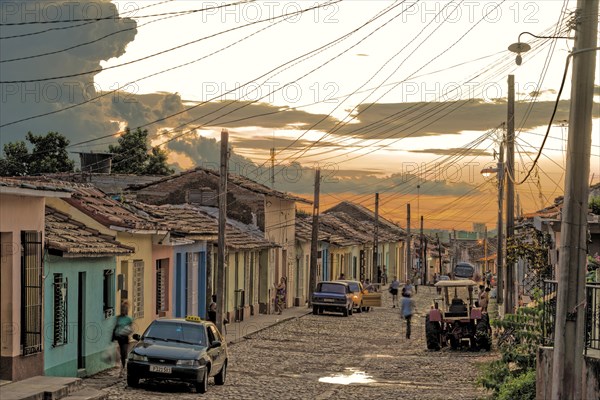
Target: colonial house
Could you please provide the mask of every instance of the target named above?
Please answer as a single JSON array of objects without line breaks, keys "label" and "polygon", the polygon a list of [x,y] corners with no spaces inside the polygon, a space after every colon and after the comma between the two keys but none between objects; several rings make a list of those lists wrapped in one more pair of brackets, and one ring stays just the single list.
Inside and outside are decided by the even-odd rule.
[{"label": "colonial house", "polygon": [[0,178],[0,285],[0,320],[1,326],[0,379],[4,380],[17,381],[44,373],[44,302],[43,296],[44,276],[43,269],[44,252],[43,248],[44,240],[45,210],[46,198],[66,198],[71,195],[70,190],[60,185],[28,183],[17,180]]},{"label": "colonial house", "polygon": [[116,295],[116,256],[123,256],[132,253],[134,249],[124,246],[113,238],[89,227],[65,214],[47,206],[45,210],[44,303],[44,374],[54,376],[78,376],[91,375],[114,366],[106,357],[107,353],[114,350],[114,344],[105,332],[111,332],[115,325]]},{"label": "colonial house", "polygon": [[[281,277],[286,277],[288,292],[296,291],[297,284],[294,271],[296,265],[295,248],[295,210],[297,202],[312,204],[305,199],[272,189],[244,177],[229,173],[228,178],[227,209],[227,217],[249,225],[256,225],[262,232],[265,239],[276,244],[276,247],[260,254],[260,265],[268,265],[268,269],[262,270],[259,275],[259,283],[258,300],[262,313],[270,313],[276,286]],[[213,207],[217,207],[219,180],[219,171],[200,167],[169,176],[155,182],[129,187],[129,191],[135,196],[136,200],[149,204],[192,204]],[[292,306],[293,302],[292,296],[288,296],[288,306]]]},{"label": "colonial house", "polygon": [[391,221],[379,215],[377,221],[379,222],[375,226],[375,213],[361,205],[346,201],[344,201],[325,211],[325,214],[340,213],[346,216],[339,216],[355,228],[361,230],[364,234],[373,236],[373,243],[375,238],[375,229],[377,226],[377,242],[378,240],[376,264],[372,254],[366,257],[365,276],[376,278],[379,270],[388,277],[396,276],[403,281],[408,275],[405,259],[405,245],[406,233],[402,228]]},{"label": "colonial house", "polygon": [[[172,245],[172,253],[169,258],[174,269],[170,287],[173,306],[173,316],[198,315],[205,318],[208,303],[215,289],[216,277],[216,247],[218,236],[218,209],[188,204],[174,205],[167,204],[159,206],[146,204],[135,201],[128,204],[170,231],[169,240]],[[259,306],[258,301],[260,271],[266,270],[268,266],[260,264],[260,253],[276,246],[264,238],[263,233],[255,226],[250,226],[228,218],[226,226],[226,237],[228,261],[226,266],[225,285],[225,309],[230,321],[238,320],[258,313]]]},{"label": "colonial house", "polygon": [[156,306],[156,279],[155,260],[153,256],[153,244],[165,238],[168,234],[168,230],[137,214],[118,201],[109,197],[97,188],[88,185],[71,183],[72,196],[67,199],[51,199],[47,203],[56,210],[69,215],[74,219],[106,235],[116,236],[116,240],[134,251],[126,255],[117,256],[116,276],[117,288],[117,303],[128,301],[130,305],[129,312],[134,321],[134,328],[136,332],[143,332],[150,323],[160,315]]}]

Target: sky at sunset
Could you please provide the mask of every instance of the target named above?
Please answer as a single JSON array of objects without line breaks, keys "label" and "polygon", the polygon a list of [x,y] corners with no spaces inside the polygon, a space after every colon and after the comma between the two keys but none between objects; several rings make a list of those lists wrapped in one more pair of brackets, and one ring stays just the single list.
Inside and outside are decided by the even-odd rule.
[{"label": "sky at sunset", "polygon": [[[2,99],[0,110],[0,145],[24,139],[26,132],[60,131],[72,142],[71,151],[106,151],[124,127],[141,127],[149,131],[152,144],[168,150],[170,162],[178,169],[218,165],[220,132],[227,127],[233,149],[231,170],[271,186],[269,167],[275,168],[275,188],[311,198],[315,166],[322,167],[322,210],[344,199],[373,208],[374,192],[380,192],[381,214],[406,226],[406,204],[410,202],[414,227],[422,214],[429,229],[472,229],[472,222],[483,222],[494,230],[497,216],[497,183],[494,177],[483,178],[481,169],[495,165],[507,115],[507,76],[515,75],[516,178],[523,179],[540,147],[556,100],[575,32],[571,28],[576,2],[555,0],[535,1],[379,1],[353,0],[308,1],[23,1],[1,3],[0,48]],[[527,213],[550,205],[563,191],[571,88],[569,71],[550,133],[539,161],[530,178],[516,189],[522,210]],[[596,76],[590,182],[600,181],[600,72]],[[525,33],[520,39],[531,46],[519,67],[507,46],[518,41],[521,32],[562,38],[537,38]],[[275,160],[270,160],[270,149],[275,148]],[[117,14],[121,18],[95,20]]]}]

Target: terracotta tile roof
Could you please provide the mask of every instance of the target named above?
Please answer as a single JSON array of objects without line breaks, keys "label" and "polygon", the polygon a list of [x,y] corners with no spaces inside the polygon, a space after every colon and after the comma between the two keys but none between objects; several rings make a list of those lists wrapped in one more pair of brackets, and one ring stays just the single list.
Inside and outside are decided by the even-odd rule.
[{"label": "terracotta tile roof", "polygon": [[51,254],[56,254],[66,258],[87,257],[105,257],[129,254],[133,252],[133,248],[124,245],[117,241],[111,236],[102,234],[98,231],[89,227],[82,223],[72,219],[70,215],[58,211],[51,207],[46,206],[45,213],[45,245],[49,249]]},{"label": "terracotta tile roof", "polygon": [[6,192],[5,188],[22,189],[28,190],[43,191],[55,192],[60,193],[64,193],[66,197],[72,190],[69,185],[66,185],[61,182],[54,182],[50,183],[46,182],[42,182],[28,181],[23,179],[17,178],[12,178],[0,177],[0,192]]},{"label": "terracotta tile roof", "polygon": [[[336,212],[342,212],[350,216],[357,221],[369,222],[373,228],[374,225],[375,213],[369,209],[361,205],[347,201],[343,201],[338,204],[325,211],[325,214]],[[406,235],[406,233],[400,226],[385,218],[380,215],[378,217],[378,221],[379,231],[383,228],[390,232],[395,232],[400,235]]]},{"label": "terracotta tile roof", "polygon": [[127,230],[153,232],[160,230],[161,227],[127,209],[124,204],[110,197],[100,190],[91,185],[60,181],[44,177],[26,177],[26,183],[36,185],[57,185],[68,188],[71,192],[71,197],[63,200],[106,227],[117,227]]},{"label": "terracotta tile roof", "polygon": [[[133,207],[158,223],[164,226],[177,235],[196,240],[205,240],[216,243],[218,238],[218,209],[214,208],[189,205],[167,205],[155,206],[133,201],[128,203]],[[264,238],[264,233],[256,227],[250,226],[234,220],[228,219],[226,227],[226,242],[228,247],[233,249],[248,250],[275,247],[277,245]]]},{"label": "terracotta tile roof", "polygon": [[[258,194],[276,197],[281,199],[305,203],[306,204],[312,204],[312,202],[306,199],[288,193],[277,191],[243,176],[233,174],[229,173],[228,176],[228,185],[235,185],[239,187]],[[135,191],[151,188],[157,185],[157,187],[166,182],[172,181],[193,174],[199,174],[219,178],[219,171],[201,167],[192,169],[168,176],[154,182],[129,186],[128,189]]]}]

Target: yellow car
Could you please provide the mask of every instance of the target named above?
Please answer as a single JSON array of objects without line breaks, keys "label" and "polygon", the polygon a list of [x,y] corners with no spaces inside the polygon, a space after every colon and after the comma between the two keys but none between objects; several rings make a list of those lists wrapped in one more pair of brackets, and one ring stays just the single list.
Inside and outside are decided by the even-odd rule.
[{"label": "yellow car", "polygon": [[363,294],[369,292],[363,288],[362,282],[351,280],[338,280],[339,282],[343,282],[347,284],[349,288],[352,293],[352,297],[354,308],[359,313],[363,311],[363,310],[368,311],[367,307],[363,307]]}]

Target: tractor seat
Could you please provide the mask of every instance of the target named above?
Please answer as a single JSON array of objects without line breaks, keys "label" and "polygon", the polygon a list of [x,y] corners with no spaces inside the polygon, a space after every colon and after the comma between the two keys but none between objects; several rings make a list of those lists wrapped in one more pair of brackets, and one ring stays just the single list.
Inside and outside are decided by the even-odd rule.
[{"label": "tractor seat", "polygon": [[466,316],[468,315],[467,308],[466,304],[460,299],[454,298],[456,299],[453,299],[448,311],[447,315],[450,316],[456,317],[461,316]]}]

